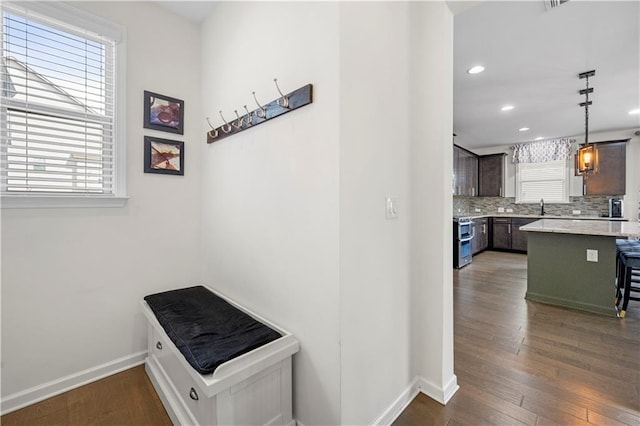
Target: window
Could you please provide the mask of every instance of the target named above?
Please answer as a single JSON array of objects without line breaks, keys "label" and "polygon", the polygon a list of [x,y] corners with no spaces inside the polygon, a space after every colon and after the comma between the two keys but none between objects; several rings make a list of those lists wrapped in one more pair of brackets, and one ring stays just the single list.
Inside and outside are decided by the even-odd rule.
[{"label": "window", "polygon": [[120,80],[117,72],[119,29],[73,8],[59,4],[26,4],[4,3],[2,7],[2,56],[1,161],[2,165],[1,188],[3,207],[43,206],[102,205],[122,205],[124,200],[124,159],[119,132],[122,124],[118,117],[122,112],[116,102]]},{"label": "window", "polygon": [[520,163],[516,164],[516,203],[539,203],[542,198],[547,203],[569,203],[570,168],[569,161],[565,160],[553,160],[553,161],[533,163]]}]

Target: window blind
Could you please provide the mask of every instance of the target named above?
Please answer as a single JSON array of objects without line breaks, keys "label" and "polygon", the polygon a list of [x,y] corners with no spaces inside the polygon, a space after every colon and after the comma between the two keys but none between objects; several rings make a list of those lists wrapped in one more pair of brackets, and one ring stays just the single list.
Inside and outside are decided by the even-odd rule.
[{"label": "window blind", "polygon": [[2,120],[1,124],[2,140],[2,176],[1,185],[3,194],[33,194],[114,195],[114,72],[115,44],[113,40],[74,26],[19,8],[2,6]]},{"label": "window blind", "polygon": [[542,199],[549,203],[560,203],[569,201],[569,178],[567,160],[555,160],[551,161],[538,163],[518,163],[516,166],[516,183],[517,187],[516,196],[516,202],[523,203],[538,203]]}]

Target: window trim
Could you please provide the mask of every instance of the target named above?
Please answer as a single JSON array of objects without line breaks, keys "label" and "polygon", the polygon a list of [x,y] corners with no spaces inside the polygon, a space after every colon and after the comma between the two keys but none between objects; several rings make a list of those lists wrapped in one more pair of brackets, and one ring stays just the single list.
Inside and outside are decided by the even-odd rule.
[{"label": "window trim", "polygon": [[73,196],[65,195],[57,196],[35,195],[3,195],[1,199],[1,208],[92,208],[124,207],[129,197],[125,196],[97,196],[93,195],[79,196]]},{"label": "window trim", "polygon": [[92,207],[96,208],[111,207],[124,207],[129,197],[126,193],[126,145],[126,32],[124,27],[82,10],[59,2],[19,2],[5,1],[2,5],[3,10],[13,11],[20,13],[26,9],[35,15],[39,15],[45,19],[53,19],[62,23],[73,23],[73,27],[85,28],[90,31],[101,34],[111,39],[114,43],[115,76],[114,103],[115,112],[114,116],[113,165],[113,194],[109,195],[93,194],[72,194],[67,193],[55,194],[0,194],[0,208],[73,208]]}]

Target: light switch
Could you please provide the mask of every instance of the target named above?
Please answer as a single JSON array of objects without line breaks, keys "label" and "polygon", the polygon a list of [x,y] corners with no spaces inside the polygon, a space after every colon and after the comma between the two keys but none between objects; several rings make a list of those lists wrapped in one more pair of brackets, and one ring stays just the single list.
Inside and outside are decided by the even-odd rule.
[{"label": "light switch", "polygon": [[587,261],[590,262],[598,262],[598,250],[588,249],[587,250]]},{"label": "light switch", "polygon": [[397,197],[386,197],[385,208],[385,218],[388,220],[393,219],[397,219],[398,217],[398,210],[399,198]]}]

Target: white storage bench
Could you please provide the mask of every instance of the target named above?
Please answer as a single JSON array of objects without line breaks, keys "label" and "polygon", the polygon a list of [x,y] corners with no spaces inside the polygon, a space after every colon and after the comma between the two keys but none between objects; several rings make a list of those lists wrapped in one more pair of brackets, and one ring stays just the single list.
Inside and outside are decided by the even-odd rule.
[{"label": "white storage bench", "polygon": [[148,321],[148,356],[145,362],[145,368],[173,423],[179,425],[295,425],[292,415],[292,379],[291,358],[299,349],[299,344],[294,336],[207,287],[209,291],[259,322],[279,333],[280,337],[218,365],[211,374],[202,374],[195,370],[171,339],[146,301],[142,300],[142,309]]}]

